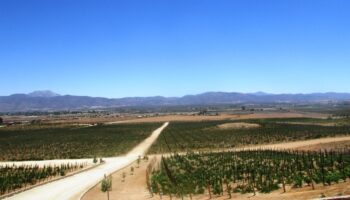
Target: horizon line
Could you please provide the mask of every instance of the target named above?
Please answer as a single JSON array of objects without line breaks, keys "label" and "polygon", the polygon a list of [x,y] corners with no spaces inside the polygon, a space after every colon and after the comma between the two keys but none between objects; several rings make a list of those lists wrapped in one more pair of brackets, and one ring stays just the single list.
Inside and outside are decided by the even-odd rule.
[{"label": "horizon line", "polygon": [[55,92],[51,90],[34,90],[34,91],[27,93],[14,93],[6,95],[0,95],[1,96],[3,97],[15,95],[30,95],[31,93],[38,92],[50,92],[57,95],[58,96],[78,96],[82,97],[103,98],[112,99],[133,98],[149,98],[154,97],[175,98],[181,98],[187,96],[193,96],[205,94],[210,93],[227,93],[248,94],[253,94],[274,95],[301,95],[322,94],[332,94],[330,93],[337,94],[350,94],[350,92],[336,92],[332,91],[324,92],[312,92],[306,93],[308,92],[286,93],[287,92],[279,93],[273,93],[261,91],[251,92],[247,92],[227,91],[218,91],[220,90],[214,91],[210,91],[197,93],[181,95],[177,96],[167,96],[159,95],[139,96],[131,96],[115,97],[97,96],[87,95],[67,94],[60,94]]}]

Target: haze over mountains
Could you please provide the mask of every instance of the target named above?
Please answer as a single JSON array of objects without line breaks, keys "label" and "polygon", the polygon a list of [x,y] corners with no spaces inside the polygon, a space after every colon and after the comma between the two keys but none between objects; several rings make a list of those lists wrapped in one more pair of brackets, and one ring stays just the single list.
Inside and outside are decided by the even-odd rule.
[{"label": "haze over mountains", "polygon": [[15,94],[7,96],[0,96],[0,112],[38,111],[70,110],[79,109],[111,108],[116,107],[141,106],[168,106],[191,105],[213,105],[228,104],[251,103],[314,103],[328,101],[350,101],[350,93],[332,93],[334,92],[324,93],[298,94],[270,94],[262,92],[250,93],[224,92],[209,92],[196,95],[188,95],[181,97],[164,97],[160,96],[148,97],[133,97],[117,98],[113,99],[109,98],[82,96],[62,95],[49,91],[35,91],[28,94]]}]

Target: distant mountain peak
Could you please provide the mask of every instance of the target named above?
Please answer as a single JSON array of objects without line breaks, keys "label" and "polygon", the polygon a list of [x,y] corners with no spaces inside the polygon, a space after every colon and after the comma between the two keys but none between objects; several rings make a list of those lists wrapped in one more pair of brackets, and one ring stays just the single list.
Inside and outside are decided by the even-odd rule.
[{"label": "distant mountain peak", "polygon": [[37,90],[39,91],[34,91],[28,94],[28,96],[33,97],[53,97],[60,96],[60,95],[49,90]]},{"label": "distant mountain peak", "polygon": [[252,94],[258,96],[260,96],[269,95],[269,94],[261,91],[257,91],[259,92],[251,93]]}]

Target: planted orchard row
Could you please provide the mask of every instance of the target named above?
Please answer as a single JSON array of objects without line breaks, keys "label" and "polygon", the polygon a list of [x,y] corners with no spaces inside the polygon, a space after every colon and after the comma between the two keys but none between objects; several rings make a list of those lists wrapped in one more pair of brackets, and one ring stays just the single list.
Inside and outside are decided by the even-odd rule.
[{"label": "planted orchard row", "polygon": [[150,192],[162,195],[177,196],[182,197],[188,195],[192,198],[192,195],[207,193],[210,197],[213,195],[227,195],[230,197],[233,192],[238,193],[257,193],[255,192],[267,193],[282,188],[286,192],[286,186],[301,187],[308,185],[314,189],[316,184],[320,183],[327,185],[344,181],[350,177],[350,152],[310,152],[278,151],[268,150],[256,151],[223,152],[219,153],[189,153],[185,155],[173,155],[162,159],[160,169],[154,170],[148,177],[148,184]]},{"label": "planted orchard row", "polygon": [[95,156],[100,157],[114,156],[120,154],[126,153],[132,148],[150,135],[160,124],[154,123],[146,123],[142,124],[130,124],[106,125],[90,127],[65,127],[25,129],[12,130],[10,129],[0,129],[0,160],[34,160],[76,158],[91,158]]},{"label": "planted orchard row", "polygon": [[152,146],[150,153],[159,153],[175,151],[176,152],[185,152],[193,150],[201,150],[216,149],[231,148],[249,145],[272,143],[313,139],[324,137],[331,137],[339,135],[345,135],[350,134],[350,126],[331,126],[309,125],[279,123],[267,120],[257,120],[253,122],[261,126],[257,128],[243,129],[221,129],[217,126],[226,122],[228,121],[204,122],[173,122],[163,131],[161,137],[157,140],[156,144]]},{"label": "planted orchard row", "polygon": [[85,164],[64,164],[56,166],[47,166],[41,167],[33,165],[13,166],[8,166],[0,167],[0,195],[1,195],[23,188],[45,181],[49,180],[54,177],[60,176],[64,176],[68,173],[82,168],[86,166],[86,162]]}]

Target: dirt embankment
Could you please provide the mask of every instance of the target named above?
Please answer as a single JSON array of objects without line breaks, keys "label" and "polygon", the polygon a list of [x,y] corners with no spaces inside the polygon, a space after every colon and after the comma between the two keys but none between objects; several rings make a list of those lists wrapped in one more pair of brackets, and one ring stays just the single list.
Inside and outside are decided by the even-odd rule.
[{"label": "dirt embankment", "polygon": [[349,150],[350,148],[350,140],[345,140],[341,141],[337,141],[326,143],[322,143],[313,145],[309,145],[297,148],[297,150],[312,151],[325,151],[338,150],[342,151],[343,150]]},{"label": "dirt embankment", "polygon": [[261,126],[258,124],[250,123],[238,122],[236,123],[227,123],[218,125],[218,128],[221,129],[246,129],[257,128]]},{"label": "dirt embankment", "polygon": [[281,124],[285,124],[300,125],[310,125],[323,126],[328,127],[339,126],[339,124],[337,123],[322,123],[306,122],[277,122],[275,123]]}]

